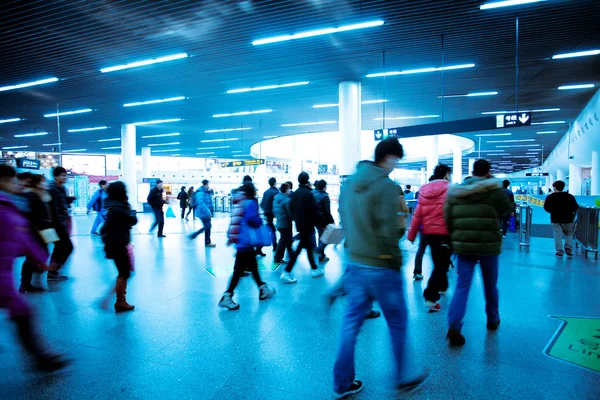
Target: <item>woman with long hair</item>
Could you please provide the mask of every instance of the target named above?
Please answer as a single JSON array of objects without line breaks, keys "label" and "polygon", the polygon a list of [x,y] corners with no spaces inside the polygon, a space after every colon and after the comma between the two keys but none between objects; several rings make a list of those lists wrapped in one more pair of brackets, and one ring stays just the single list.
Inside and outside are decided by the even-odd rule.
[{"label": "woman with long hair", "polygon": [[194,195],[194,188],[192,185],[187,192],[188,196],[188,211],[185,217],[186,221],[188,221],[189,216],[191,212],[194,220],[196,219],[195,214],[196,205]]},{"label": "woman with long hair", "polygon": [[125,183],[118,181],[110,184],[108,188],[108,197],[105,204],[107,210],[105,223],[101,230],[102,239],[105,246],[105,251],[107,259],[112,259],[117,267],[118,275],[114,289],[111,289],[102,303],[102,308],[107,309],[112,293],[116,293],[116,301],[114,305],[115,312],[122,312],[134,310],[135,306],[126,302],[126,292],[127,284],[130,274],[133,269],[133,253],[131,243],[131,228],[138,223],[136,215],[136,211],[132,210],[128,200]]}]

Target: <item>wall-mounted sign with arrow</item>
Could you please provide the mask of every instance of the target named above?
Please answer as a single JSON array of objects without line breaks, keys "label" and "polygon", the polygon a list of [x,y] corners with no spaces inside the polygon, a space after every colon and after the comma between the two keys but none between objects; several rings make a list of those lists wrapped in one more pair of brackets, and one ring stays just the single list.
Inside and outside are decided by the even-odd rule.
[{"label": "wall-mounted sign with arrow", "polygon": [[510,127],[531,126],[531,116],[530,112],[519,112],[521,113],[516,113],[497,115],[496,118],[496,127],[499,128]]},{"label": "wall-mounted sign with arrow", "polygon": [[571,317],[549,316],[563,322],[549,343],[544,351],[546,355],[575,365],[595,372],[600,373],[600,318],[592,317]]}]

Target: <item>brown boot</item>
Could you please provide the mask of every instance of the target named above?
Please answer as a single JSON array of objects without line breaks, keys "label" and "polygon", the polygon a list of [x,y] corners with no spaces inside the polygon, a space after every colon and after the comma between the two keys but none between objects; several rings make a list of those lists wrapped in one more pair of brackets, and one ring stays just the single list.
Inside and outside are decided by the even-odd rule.
[{"label": "brown boot", "polygon": [[116,296],[117,300],[114,306],[116,312],[124,312],[133,310],[136,307],[127,303],[126,298],[126,294],[127,280],[124,278],[117,278],[116,287]]}]

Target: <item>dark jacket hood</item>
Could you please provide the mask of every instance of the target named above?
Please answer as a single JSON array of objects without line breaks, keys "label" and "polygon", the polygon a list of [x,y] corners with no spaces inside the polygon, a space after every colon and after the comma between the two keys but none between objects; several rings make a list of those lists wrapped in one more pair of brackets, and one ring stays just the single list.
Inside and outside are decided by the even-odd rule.
[{"label": "dark jacket hood", "polygon": [[461,185],[452,185],[448,191],[448,197],[452,197],[465,198],[470,197],[475,201],[487,195],[491,190],[502,189],[501,181],[495,178],[489,178],[489,179],[477,177],[472,177]]},{"label": "dark jacket hood", "polygon": [[357,167],[357,171],[352,178],[354,183],[354,188],[353,188],[355,192],[362,192],[367,190],[376,182],[380,180],[388,178],[390,171],[387,170],[378,166],[373,162],[361,162]]}]

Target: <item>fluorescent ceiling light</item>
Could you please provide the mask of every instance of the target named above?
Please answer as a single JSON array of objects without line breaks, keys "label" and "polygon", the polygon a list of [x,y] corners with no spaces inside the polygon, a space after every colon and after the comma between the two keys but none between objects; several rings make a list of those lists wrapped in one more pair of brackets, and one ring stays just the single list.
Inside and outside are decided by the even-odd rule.
[{"label": "fluorescent ceiling light", "polygon": [[[411,116],[391,117],[386,117],[385,120],[401,120],[414,119],[433,118],[437,118],[441,116],[439,115],[422,115],[420,116]],[[384,118],[376,118],[373,120],[384,120]]]},{"label": "fluorescent ceiling light", "polygon": [[17,89],[34,86],[58,81],[59,79],[54,77],[50,78],[36,81],[19,84],[1,87],[0,86],[0,91],[7,91]]},{"label": "fluorescent ceiling light", "polygon": [[279,136],[277,135],[267,135],[269,136],[264,136],[263,139],[267,139],[276,138]]},{"label": "fluorescent ceiling light", "polygon": [[173,55],[140,61],[127,64],[104,68],[99,70],[103,73],[111,72],[126,69],[154,64],[188,57],[187,53],[179,53]]},{"label": "fluorescent ceiling light", "polygon": [[491,9],[503,7],[513,6],[531,3],[534,3],[543,1],[545,0],[507,0],[503,1],[500,1],[482,4],[480,7],[481,10]]},{"label": "fluorescent ceiling light", "polygon": [[48,135],[48,132],[39,132],[35,133],[33,133],[19,134],[13,136],[17,138],[26,137],[39,136]]},{"label": "fluorescent ceiling light", "polygon": [[154,150],[152,151],[153,153],[162,152],[174,152],[182,150],[180,149],[162,149],[158,150]]},{"label": "fluorescent ceiling light", "polygon": [[93,111],[92,109],[86,108],[87,109],[82,109],[71,111],[62,112],[56,113],[46,114],[43,116],[47,118],[51,117],[62,116],[76,114],[85,113]]},{"label": "fluorescent ceiling light", "polygon": [[164,137],[179,136],[182,134],[178,132],[173,132],[175,133],[160,134],[144,136],[140,137],[143,138],[149,138]]},{"label": "fluorescent ceiling light", "polygon": [[50,143],[46,144],[42,144],[42,146],[46,147],[55,146],[59,146],[63,144],[61,143]]},{"label": "fluorescent ceiling light", "polygon": [[177,157],[181,155],[179,154],[173,154],[170,156],[175,157]]},{"label": "fluorescent ceiling light", "polygon": [[63,153],[78,152],[88,151],[86,150],[88,149],[73,149],[71,150],[63,150]]},{"label": "fluorescent ceiling light", "polygon": [[127,103],[122,106],[127,107],[128,107],[144,105],[160,103],[167,102],[182,100],[186,99],[187,98],[183,96],[179,96],[179,97],[168,98],[164,99],[153,100],[141,102]]},{"label": "fluorescent ceiling light", "polygon": [[244,151],[237,150],[235,150],[230,152],[234,153],[241,153]]},{"label": "fluorescent ceiling light", "polygon": [[202,147],[197,149],[200,150],[208,150],[219,149],[223,149],[230,148],[230,146],[214,146],[212,147]]},{"label": "fluorescent ceiling light", "polygon": [[595,86],[595,84],[590,84],[584,84],[568,85],[560,86],[559,85],[558,90],[568,90],[581,89],[594,88]]},{"label": "fluorescent ceiling light", "polygon": [[14,146],[2,147],[3,150],[20,149],[23,148],[27,148],[30,146],[26,146],[24,145],[22,146]]},{"label": "fluorescent ceiling light", "polygon": [[97,140],[97,142],[106,142],[115,141],[119,141],[122,139],[120,138],[111,138],[109,139],[105,139]]},{"label": "fluorescent ceiling light", "polygon": [[306,85],[310,83],[309,81],[303,81],[301,82],[297,82],[285,84],[275,85],[261,86],[259,87],[245,88],[229,90],[225,93],[240,93],[254,91],[263,90],[267,90],[279,88],[298,86],[302,85]]},{"label": "fluorescent ceiling light", "polygon": [[[517,111],[494,111],[490,112],[483,112],[480,114],[485,115],[508,114],[513,113],[517,113]],[[526,110],[525,112],[529,111],[530,112],[548,112],[559,111],[562,109],[558,108],[547,108],[549,109],[544,109]]]},{"label": "fluorescent ceiling light", "polygon": [[[172,142],[170,143],[166,143],[150,144],[144,145],[150,147],[158,146],[162,146],[177,145],[182,144],[179,142]],[[152,150],[155,151],[157,150]]]},{"label": "fluorescent ceiling light", "polygon": [[384,21],[379,20],[368,22],[342,26],[335,28],[326,28],[317,30],[307,31],[290,35],[286,35],[256,40],[251,43],[254,45],[261,45],[292,40],[323,35],[366,28],[374,27],[383,25]]},{"label": "fluorescent ceiling light", "polygon": [[68,132],[73,133],[77,132],[92,131],[99,130],[103,130],[109,128],[106,126],[102,126],[98,127],[85,128],[73,129],[69,129]]},{"label": "fluorescent ceiling light", "polygon": [[544,122],[532,122],[531,125],[539,125],[556,124],[563,124],[567,122],[565,121],[548,121]]},{"label": "fluorescent ceiling light", "polygon": [[465,94],[452,95],[438,96],[438,98],[446,98],[465,97],[470,97],[489,96],[496,95],[499,93],[496,91],[490,91],[488,92],[476,92]]},{"label": "fluorescent ceiling light", "polygon": [[520,156],[514,155],[512,156],[506,156],[502,158],[515,158],[519,159],[521,158],[534,159],[536,159],[529,156],[525,156],[519,155]]},{"label": "fluorescent ceiling light", "polygon": [[569,53],[558,54],[553,56],[552,59],[560,59],[578,57],[588,56],[599,55],[600,53],[600,49],[594,49],[596,50],[581,51],[577,52]]},{"label": "fluorescent ceiling light", "polygon": [[536,134],[553,134],[558,132],[556,131],[538,131],[540,132],[536,132]]},{"label": "fluorescent ceiling light", "polygon": [[203,155],[216,154],[213,152],[200,152],[196,153],[196,155]]},{"label": "fluorescent ceiling light", "polygon": [[201,140],[201,143],[221,142],[232,141],[236,141],[240,139],[238,138],[226,138],[222,139],[215,139],[205,140]]},{"label": "fluorescent ceiling light", "polygon": [[115,146],[113,147],[108,147],[100,148],[104,150],[116,149],[120,149],[123,147],[119,146]]},{"label": "fluorescent ceiling light", "polygon": [[302,126],[315,125],[334,124],[338,123],[336,122],[338,121],[321,121],[317,122],[305,122],[301,123],[283,124],[280,126],[284,127]]},{"label": "fluorescent ceiling light", "polygon": [[379,77],[399,75],[415,74],[442,71],[460,69],[467,68],[471,68],[476,65],[471,63],[469,64],[465,64],[449,66],[441,67],[433,67],[420,69],[397,71],[392,71],[380,73],[375,73],[366,75],[367,78]]},{"label": "fluorescent ceiling light", "polygon": [[0,123],[4,123],[15,122],[21,121],[21,119],[19,118],[9,118],[11,119],[0,120]]},{"label": "fluorescent ceiling light", "polygon": [[171,118],[173,119],[156,120],[141,122],[136,122],[132,124],[134,125],[147,125],[163,123],[174,122],[178,122],[182,120],[181,118]]},{"label": "fluorescent ceiling light", "polygon": [[240,131],[249,130],[253,128],[247,127],[244,128],[232,128],[220,129],[206,130],[205,133],[228,132],[233,131]]},{"label": "fluorescent ceiling light", "polygon": [[387,102],[389,100],[385,100],[381,99],[383,100],[372,100],[362,101],[361,104],[374,104]]},{"label": "fluorescent ceiling light", "polygon": [[485,137],[502,136],[509,136],[513,134],[511,133],[498,133],[496,134],[478,134],[474,136],[479,137]]},{"label": "fluorescent ceiling light", "polygon": [[505,140],[491,141],[487,141],[487,143],[499,143],[518,142],[531,142],[536,140],[534,139],[515,139],[511,140]]},{"label": "fluorescent ceiling light", "polygon": [[224,114],[216,114],[212,116],[215,118],[223,117],[238,116],[254,114],[269,113],[273,111],[274,110],[268,109],[264,109],[266,110],[248,111],[240,112]]},{"label": "fluorescent ceiling light", "polygon": [[541,145],[539,144],[522,144],[520,145],[498,145],[495,147],[500,148],[510,148],[527,147],[536,147]]}]

